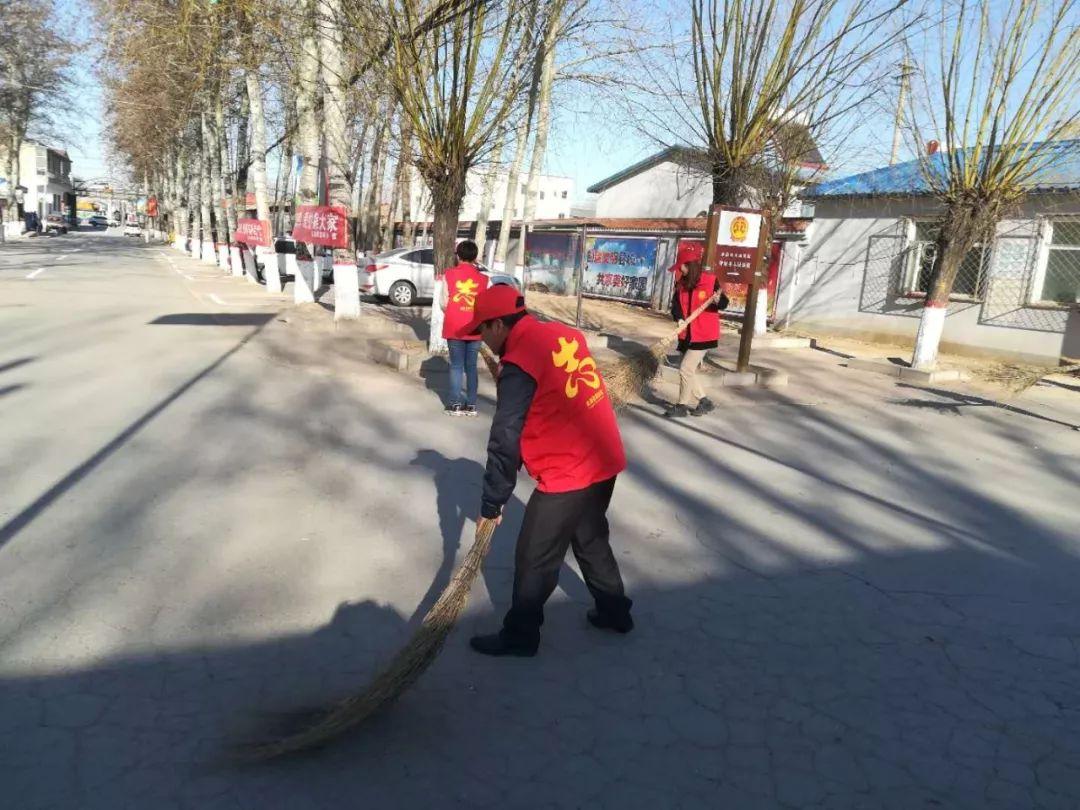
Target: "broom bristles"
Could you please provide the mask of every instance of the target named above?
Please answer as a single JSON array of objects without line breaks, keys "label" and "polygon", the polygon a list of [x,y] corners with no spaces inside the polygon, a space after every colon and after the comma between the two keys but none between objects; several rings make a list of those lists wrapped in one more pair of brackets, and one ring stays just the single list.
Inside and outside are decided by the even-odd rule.
[{"label": "broom bristles", "polygon": [[[666,356],[682,331],[718,300],[719,296],[715,295],[702,304],[687,317],[677,323],[672,332],[647,348],[635,351],[604,369],[603,376],[609,396],[615,409],[620,409],[641,393],[646,385],[656,377]],[[481,354],[493,378],[498,379],[498,361],[483,344]]]},{"label": "broom bristles", "polygon": [[[466,605],[469,593],[489,549],[495,526],[492,521],[477,530],[474,542],[453,578],[408,643],[370,683],[363,692],[345,699],[323,713],[321,719],[300,732],[274,740],[243,747],[236,752],[244,759],[255,761],[265,760],[318,747],[352,729],[393,702],[421,676],[435,659]],[[614,364],[604,376],[613,405],[618,409],[630,401],[657,375],[664,357],[682,330],[710,306],[715,299],[710,299],[677,325],[670,334],[647,349],[640,350]],[[481,354],[493,377],[498,378],[498,360],[482,345]]]},{"label": "broom bristles", "polygon": [[238,753],[242,758],[256,761],[268,759],[317,747],[345,733],[393,702],[422,675],[434,660],[467,604],[469,593],[489,549],[495,525],[491,520],[478,529],[473,544],[459,568],[438,600],[425,616],[422,623],[409,642],[371,682],[363,692],[345,699],[327,711],[319,721],[304,730],[277,740],[251,745],[240,749]]}]

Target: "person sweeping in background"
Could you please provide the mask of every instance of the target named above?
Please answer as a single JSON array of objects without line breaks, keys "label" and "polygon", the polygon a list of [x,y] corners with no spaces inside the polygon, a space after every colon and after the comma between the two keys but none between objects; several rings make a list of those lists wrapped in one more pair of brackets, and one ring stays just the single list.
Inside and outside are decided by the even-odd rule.
[{"label": "person sweeping in background", "polygon": [[498,523],[514,488],[521,463],[538,484],[528,503],[517,542],[512,604],[498,633],[473,637],[470,644],[479,653],[496,656],[534,656],[538,649],[544,604],[557,586],[559,569],[568,548],[572,548],[596,605],[586,616],[594,627],[627,634],[633,627],[630,606],[609,540],[608,510],[617,477],[627,464],[611,400],[582,333],[559,322],[541,322],[526,312],[520,292],[508,285],[494,285],[479,294],[468,333],[478,330],[487,346],[501,357],[495,414],[490,433],[478,532],[489,522]]},{"label": "person sweeping in background", "polygon": [[444,313],[443,336],[448,342],[450,363],[449,390],[445,412],[452,416],[475,416],[478,385],[477,359],[479,348],[480,336],[469,332],[467,327],[472,320],[476,297],[488,287],[489,279],[480,272],[475,263],[479,250],[475,243],[466,239],[457,246],[456,253],[459,263],[445,273],[439,289],[440,300]]},{"label": "person sweeping in background", "polygon": [[728,303],[726,296],[722,293],[720,281],[713,273],[705,271],[702,264],[703,248],[699,244],[691,243],[681,247],[675,264],[669,269],[676,274],[675,287],[672,299],[672,318],[678,323],[710,298],[717,298],[716,303],[707,309],[680,333],[677,348],[683,355],[679,370],[680,382],[678,400],[663,415],[669,418],[704,415],[715,409],[715,404],[706,396],[697,372],[708,350],[717,348],[720,331],[720,310],[725,309]]}]

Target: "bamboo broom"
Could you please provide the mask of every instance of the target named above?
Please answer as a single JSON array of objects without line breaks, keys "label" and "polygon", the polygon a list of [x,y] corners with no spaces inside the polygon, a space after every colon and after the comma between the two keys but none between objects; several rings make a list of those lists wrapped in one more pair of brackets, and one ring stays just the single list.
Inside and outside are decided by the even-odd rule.
[{"label": "bamboo broom", "polygon": [[472,586],[488,551],[495,528],[495,521],[488,521],[478,527],[473,544],[453,578],[434,605],[425,616],[420,627],[405,646],[360,694],[347,698],[326,712],[319,721],[304,730],[277,740],[248,746],[238,751],[243,759],[264,760],[317,747],[339,736],[391,703],[413,684],[434,660],[465,607]]},{"label": "bamboo broom", "polygon": [[[238,752],[241,758],[255,761],[266,760],[318,747],[345,733],[393,702],[418,679],[434,660],[464,609],[472,586],[489,549],[495,526],[492,521],[477,530],[474,542],[453,578],[438,600],[425,616],[420,627],[409,641],[362,692],[343,700],[323,713],[320,719],[304,730],[278,739],[241,747]],[[661,361],[682,330],[718,299],[718,295],[703,303],[687,318],[680,321],[669,335],[647,349],[640,350],[619,361],[605,377],[609,396],[616,408],[625,405],[658,373]],[[498,378],[498,360],[482,345],[482,356],[493,377]]]},{"label": "bamboo broom", "polygon": [[[722,293],[717,293],[697,308],[687,317],[679,321],[670,333],[647,348],[635,351],[616,362],[603,371],[603,377],[613,405],[618,411],[642,392],[644,386],[657,376],[663,361],[682,331],[712,305],[716,303]],[[499,362],[483,344],[481,354],[492,376],[497,380]]]}]

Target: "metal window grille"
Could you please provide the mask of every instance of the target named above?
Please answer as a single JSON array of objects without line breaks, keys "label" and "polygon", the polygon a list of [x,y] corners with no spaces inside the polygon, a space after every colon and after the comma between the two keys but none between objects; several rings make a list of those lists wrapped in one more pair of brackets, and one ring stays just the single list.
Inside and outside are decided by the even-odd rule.
[{"label": "metal window grille", "polygon": [[1043,248],[1033,279],[1031,299],[1035,303],[1058,304],[1069,304],[1080,303],[1080,219],[1047,220],[1043,233]]},{"label": "metal window grille", "polygon": [[[934,221],[916,221],[908,248],[909,254],[906,293],[928,293],[936,254],[936,243],[941,223]],[[950,296],[981,300],[984,292],[985,279],[992,253],[990,245],[976,244],[963,258]]]}]

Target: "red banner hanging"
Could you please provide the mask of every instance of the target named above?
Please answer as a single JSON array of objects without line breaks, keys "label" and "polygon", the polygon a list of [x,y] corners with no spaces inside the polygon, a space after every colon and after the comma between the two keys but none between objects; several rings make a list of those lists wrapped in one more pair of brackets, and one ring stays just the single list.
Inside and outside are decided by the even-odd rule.
[{"label": "red banner hanging", "polygon": [[291,234],[296,241],[322,246],[344,248],[349,246],[349,234],[347,212],[345,206],[314,206],[302,205],[297,208],[296,221]]},{"label": "red banner hanging", "polygon": [[251,245],[270,246],[271,242],[270,233],[270,222],[249,218],[242,218],[237,221],[237,231],[235,237],[235,241]]}]

